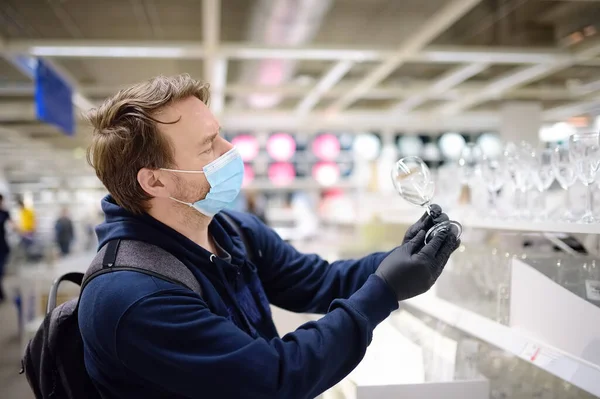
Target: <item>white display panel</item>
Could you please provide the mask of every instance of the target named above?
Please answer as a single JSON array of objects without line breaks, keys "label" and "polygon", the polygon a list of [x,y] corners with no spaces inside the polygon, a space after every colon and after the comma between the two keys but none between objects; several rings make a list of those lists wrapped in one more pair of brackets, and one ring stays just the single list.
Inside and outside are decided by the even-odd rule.
[{"label": "white display panel", "polygon": [[514,259],[512,269],[510,319],[510,326],[516,328],[533,337],[556,347],[561,350],[578,357],[584,361],[589,361],[600,368],[600,308],[556,283],[535,268],[523,261]]}]

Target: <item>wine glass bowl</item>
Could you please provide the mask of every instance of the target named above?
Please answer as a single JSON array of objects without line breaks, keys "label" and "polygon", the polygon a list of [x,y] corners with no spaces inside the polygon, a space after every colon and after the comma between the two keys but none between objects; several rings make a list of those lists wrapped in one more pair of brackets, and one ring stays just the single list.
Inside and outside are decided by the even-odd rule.
[{"label": "wine glass bowl", "polygon": [[488,158],[484,158],[482,165],[481,172],[483,181],[485,184],[488,191],[492,209],[491,210],[491,216],[498,216],[498,207],[497,200],[498,192],[505,184],[509,177],[509,172],[507,169],[507,165],[500,159]]},{"label": "wine glass bowl", "polygon": [[472,185],[478,176],[484,157],[481,147],[475,143],[467,143],[463,149],[462,149],[460,158],[458,162],[459,169],[461,173],[461,177],[463,184]]},{"label": "wine glass bowl", "polygon": [[600,165],[600,135],[597,133],[584,133],[580,134],[571,135],[569,142],[569,152],[571,161],[575,164],[576,172],[579,179],[586,185],[592,184],[595,180],[596,174]]},{"label": "wine glass bowl", "polygon": [[[430,204],[435,191],[435,184],[430,171],[428,167],[422,159],[418,157],[412,156],[400,159],[393,167],[391,173],[392,182],[396,190],[403,199],[412,204],[426,208],[427,212],[431,214]],[[448,229],[459,238],[462,232],[462,225],[455,221],[444,221],[433,226],[427,233],[425,237],[425,244],[438,233],[444,229]]]},{"label": "wine glass bowl", "polygon": [[418,157],[412,157],[403,158],[397,162],[392,170],[392,181],[397,192],[407,201],[418,206],[428,206],[433,196],[435,189],[435,185],[431,176],[431,172],[425,163]]},{"label": "wine glass bowl", "polygon": [[593,216],[593,187],[600,164],[600,133],[579,133],[570,136],[569,143],[569,156],[570,160],[574,165],[577,178],[587,187],[586,204],[585,214],[581,220],[582,223],[595,223],[599,221]]},{"label": "wine glass bowl", "polygon": [[534,175],[534,182],[537,189],[542,192],[546,190],[551,186],[553,182],[555,177],[552,162],[553,151],[549,149],[543,149],[545,150],[536,151],[534,154],[535,163],[533,177]]},{"label": "wine glass bowl", "polygon": [[570,160],[570,156],[568,147],[562,146],[558,146],[554,148],[552,155],[552,166],[556,180],[565,192],[565,211],[561,218],[565,221],[570,222],[575,220],[572,210],[569,191],[570,187],[574,185],[577,179],[574,165]]}]

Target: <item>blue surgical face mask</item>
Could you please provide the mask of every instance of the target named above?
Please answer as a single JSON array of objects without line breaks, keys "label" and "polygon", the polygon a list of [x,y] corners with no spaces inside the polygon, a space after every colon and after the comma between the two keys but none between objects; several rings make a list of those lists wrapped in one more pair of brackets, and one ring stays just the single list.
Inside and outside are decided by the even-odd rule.
[{"label": "blue surgical face mask", "polygon": [[204,173],[210,185],[210,190],[204,199],[191,203],[185,202],[172,197],[170,199],[194,208],[206,216],[212,217],[223,209],[232,204],[237,197],[241,189],[244,173],[244,163],[237,149],[235,147],[230,150],[204,167],[202,171],[193,171],[161,168],[161,170],[182,173]]}]

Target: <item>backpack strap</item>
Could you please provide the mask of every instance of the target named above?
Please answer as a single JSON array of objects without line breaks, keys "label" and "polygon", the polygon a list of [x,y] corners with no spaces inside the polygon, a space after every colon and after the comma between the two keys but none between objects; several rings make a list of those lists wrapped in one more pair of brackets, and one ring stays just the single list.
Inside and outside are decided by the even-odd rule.
[{"label": "backpack strap", "polygon": [[239,224],[229,215],[225,212],[221,212],[220,215],[222,215],[224,220],[225,220],[236,234],[241,238],[247,257],[250,262],[255,263],[254,260],[255,256],[252,247],[249,243],[247,236]]},{"label": "backpack strap", "polygon": [[59,286],[62,281],[69,281],[73,283],[81,286],[83,280],[84,274],[80,272],[71,272],[63,275],[56,279],[53,283],[50,290],[48,298],[46,313],[50,313],[56,306],[57,300],[57,295]]},{"label": "backpack strap", "polygon": [[171,254],[157,246],[140,241],[119,239],[110,241],[98,252],[84,276],[81,291],[94,278],[100,275],[124,270],[137,272],[153,276],[185,287],[195,292],[202,297],[202,291],[198,281],[188,267]]}]

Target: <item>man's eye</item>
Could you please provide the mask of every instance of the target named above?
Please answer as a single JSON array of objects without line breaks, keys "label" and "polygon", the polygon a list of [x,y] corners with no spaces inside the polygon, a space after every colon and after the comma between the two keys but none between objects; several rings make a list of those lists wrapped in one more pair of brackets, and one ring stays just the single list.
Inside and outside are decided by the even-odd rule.
[{"label": "man's eye", "polygon": [[212,147],[202,153],[203,154],[208,154],[212,152],[213,151]]}]

